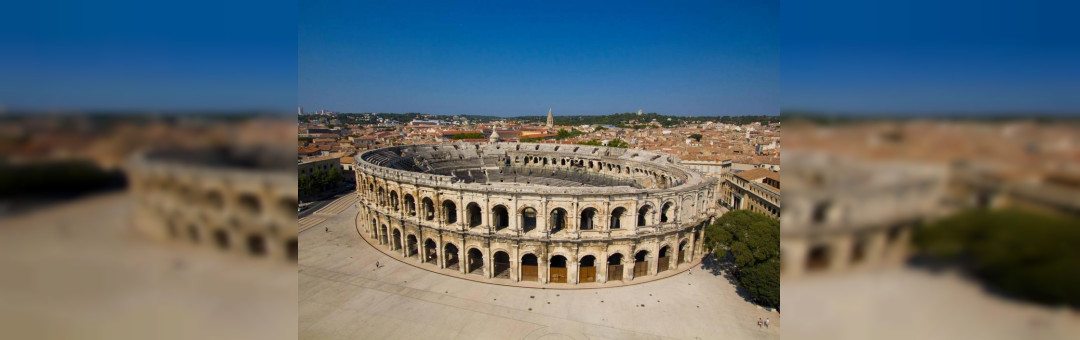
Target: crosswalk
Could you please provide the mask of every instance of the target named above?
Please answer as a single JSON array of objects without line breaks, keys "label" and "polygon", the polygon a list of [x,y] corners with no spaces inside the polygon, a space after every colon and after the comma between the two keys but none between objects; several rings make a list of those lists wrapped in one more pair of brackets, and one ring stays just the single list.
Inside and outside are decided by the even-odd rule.
[{"label": "crosswalk", "polygon": [[327,205],[304,217],[299,219],[299,231],[302,232],[323,222],[327,219],[336,215],[358,202],[358,197],[354,194],[348,194],[339,198]]}]

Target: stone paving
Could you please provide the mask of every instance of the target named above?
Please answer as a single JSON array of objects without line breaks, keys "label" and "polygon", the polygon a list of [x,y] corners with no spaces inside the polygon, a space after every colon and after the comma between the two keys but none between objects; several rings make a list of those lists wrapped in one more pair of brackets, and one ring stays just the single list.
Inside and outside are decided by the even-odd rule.
[{"label": "stone paving", "polygon": [[[464,280],[424,270],[388,257],[364,241],[355,229],[355,208],[351,207],[300,234],[299,281],[299,337],[305,339],[417,339],[430,336],[445,339],[773,339],[779,337],[781,324],[778,312],[765,310],[744,300],[726,279],[698,270],[692,274],[685,272],[657,281],[613,288],[573,290],[510,287]],[[755,320],[768,317],[773,322],[770,329],[758,328]],[[376,270],[376,260],[384,266]]]}]

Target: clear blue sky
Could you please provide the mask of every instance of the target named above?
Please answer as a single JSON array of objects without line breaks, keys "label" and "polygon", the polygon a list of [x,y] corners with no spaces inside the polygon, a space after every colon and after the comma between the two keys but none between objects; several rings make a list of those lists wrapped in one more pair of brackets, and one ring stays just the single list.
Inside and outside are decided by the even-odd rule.
[{"label": "clear blue sky", "polygon": [[752,0],[642,3],[623,1],[605,3],[541,1],[502,1],[464,5],[444,1],[422,2],[386,1],[304,1],[300,2],[299,31],[299,100],[306,110],[323,109],[346,112],[421,112],[442,114],[543,115],[552,107],[556,114],[601,114],[639,110],[680,115],[717,115],[778,114],[779,110],[779,1]]},{"label": "clear blue sky", "polygon": [[782,108],[858,113],[1004,112],[1011,111],[1080,112],[1080,31],[1075,20],[1080,7],[1076,2],[1054,1],[947,1],[925,0],[883,2],[877,1],[828,0],[821,2],[785,1],[781,4]]},{"label": "clear blue sky", "polygon": [[114,0],[94,1],[43,0],[39,1],[5,2],[0,9],[0,106],[8,109],[59,110],[225,110],[248,109],[296,111],[296,70],[297,2],[280,0],[250,1],[171,0],[157,1]]}]

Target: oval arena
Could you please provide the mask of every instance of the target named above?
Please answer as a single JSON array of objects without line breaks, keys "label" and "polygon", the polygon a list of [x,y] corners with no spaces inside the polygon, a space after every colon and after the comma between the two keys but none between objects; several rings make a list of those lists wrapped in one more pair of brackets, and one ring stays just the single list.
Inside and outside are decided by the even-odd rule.
[{"label": "oval arena", "polygon": [[360,208],[356,222],[357,230],[374,245],[401,255],[408,263],[441,272],[461,274],[503,284],[564,285],[646,281],[664,272],[686,269],[702,254],[703,227],[715,217],[714,199],[715,181],[678,164],[675,156],[639,150],[577,145],[517,143],[459,143],[455,144],[399,146],[367,151],[354,161]]}]

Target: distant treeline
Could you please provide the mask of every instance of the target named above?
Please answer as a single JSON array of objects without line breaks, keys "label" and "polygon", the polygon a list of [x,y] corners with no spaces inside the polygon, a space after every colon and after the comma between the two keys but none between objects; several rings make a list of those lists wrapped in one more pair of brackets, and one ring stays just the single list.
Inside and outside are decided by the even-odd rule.
[{"label": "distant treeline", "polygon": [[[639,115],[635,112],[628,112],[605,115],[585,115],[563,116],[558,115],[554,117],[556,125],[587,125],[608,124],[623,128],[642,128],[655,119],[661,126],[674,126],[689,122],[713,122],[742,125],[758,122],[766,124],[780,121],[780,116],[774,115],[718,116],[671,116],[652,112]],[[377,113],[378,117],[400,123],[407,123],[415,119],[427,119],[450,120],[454,115],[435,115],[419,113]],[[541,123],[546,122],[546,116],[534,116],[502,117],[478,115],[456,115],[466,118],[471,122],[487,122],[508,119],[518,120],[526,122]],[[364,114],[358,113],[338,114],[336,118],[343,121],[352,121]],[[306,116],[311,119],[317,116]]]}]

